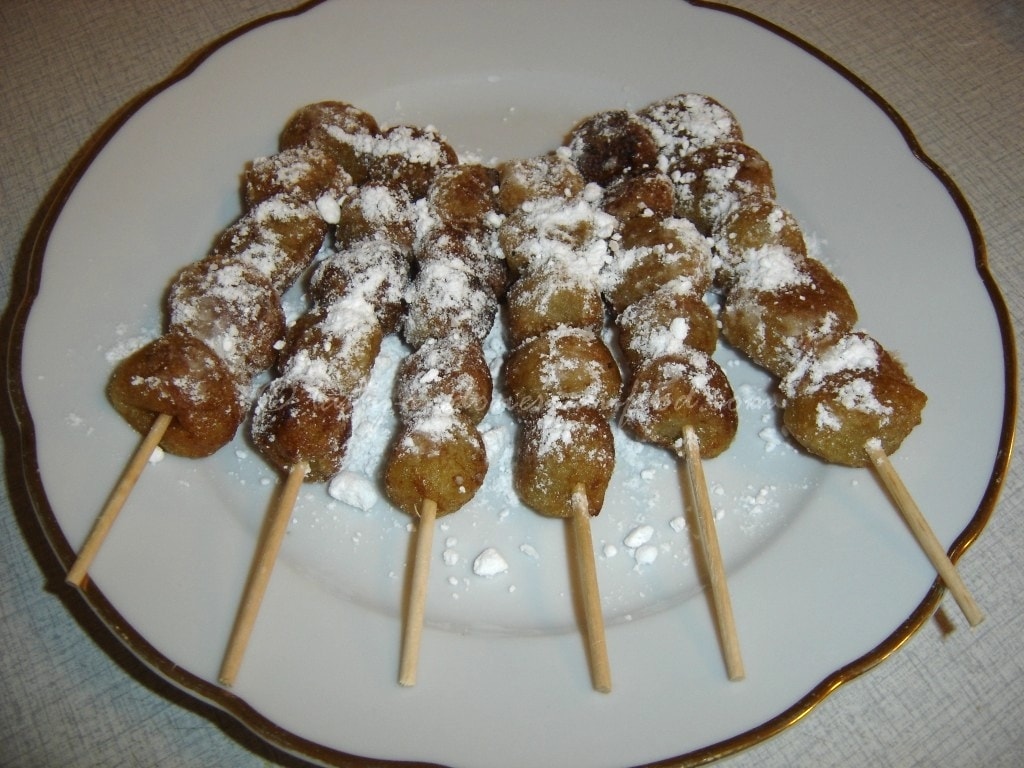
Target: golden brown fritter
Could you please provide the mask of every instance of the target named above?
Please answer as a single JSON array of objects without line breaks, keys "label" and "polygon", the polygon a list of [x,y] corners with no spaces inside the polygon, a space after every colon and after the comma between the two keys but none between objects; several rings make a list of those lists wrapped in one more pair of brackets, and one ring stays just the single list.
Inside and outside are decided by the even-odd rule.
[{"label": "golden brown fritter", "polygon": [[463,416],[452,414],[428,416],[403,425],[390,448],[384,475],[384,485],[388,497],[395,506],[408,514],[418,515],[424,500],[429,499],[436,503],[438,517],[452,513],[472,499],[482,484],[487,470],[487,458],[482,440],[474,425]]},{"label": "golden brown fritter", "polygon": [[576,199],[582,194],[586,182],[572,162],[564,157],[552,154],[505,162],[498,167],[499,179],[498,204],[503,213],[510,214],[522,208],[524,204],[546,198],[557,198],[568,201]]},{"label": "golden brown fritter", "polygon": [[783,422],[788,432],[806,449],[830,462],[851,466],[866,466],[871,462],[864,448],[868,440],[877,440],[887,454],[894,453],[919,422],[928,397],[913,384],[901,363],[869,336],[858,332],[846,336],[833,346],[802,358],[782,383],[784,402]]},{"label": "golden brown fritter", "polygon": [[[787,375],[798,357],[830,345],[851,331],[857,319],[856,308],[845,287],[822,263],[812,258],[794,259],[783,249],[762,249],[755,252],[748,252],[749,262],[740,268],[737,282],[729,293],[721,319],[723,336],[734,346],[750,357],[752,361],[778,376]],[[786,275],[773,280],[771,274],[780,272]],[[760,265],[759,259],[769,263]]]},{"label": "golden brown fritter", "polygon": [[114,407],[135,430],[146,433],[159,414],[170,414],[173,419],[160,444],[163,449],[172,454],[195,458],[208,456],[232,439],[244,416],[232,375],[223,361],[200,340],[179,331],[171,331],[136,351],[117,365],[108,383],[107,394]]},{"label": "golden brown fritter", "polygon": [[457,340],[454,344],[450,339],[440,340],[430,339],[402,361],[398,368],[394,399],[397,413],[403,422],[414,421],[433,411],[460,413],[471,423],[477,424],[486,414],[491,402],[493,382],[480,342],[474,339]]},{"label": "golden brown fritter", "polygon": [[716,349],[719,330],[716,317],[701,295],[694,292],[686,279],[669,282],[631,304],[617,318],[620,346],[631,368],[635,370],[646,360],[679,353],[688,348],[710,354]]},{"label": "golden brown fritter", "polygon": [[336,157],[321,145],[310,145],[304,144],[288,148],[276,154],[255,159],[246,167],[243,176],[243,201],[247,209],[273,196],[282,194],[314,201],[327,190],[340,192],[353,183],[350,175],[341,168]]},{"label": "golden brown fritter", "polygon": [[[702,294],[709,288],[713,279],[711,252],[707,239],[698,232],[692,223],[683,219],[672,218],[659,221],[653,221],[623,233],[620,250],[616,254],[615,260],[603,272],[605,298],[617,314],[659,287],[676,279],[685,278],[691,282],[694,292]],[[631,221],[641,223],[642,218]]]},{"label": "golden brown fritter", "polygon": [[606,417],[591,408],[569,408],[549,410],[524,422],[519,438],[513,478],[514,487],[525,504],[539,513],[551,517],[570,517],[572,513],[572,495],[579,484],[584,485],[590,516],[596,516],[601,510],[615,462],[614,439]]},{"label": "golden brown fritter", "polygon": [[596,333],[603,328],[605,317],[605,308],[600,292],[592,280],[561,265],[546,265],[524,275],[514,282],[507,294],[507,326],[512,347],[516,346],[530,338],[555,329],[562,325],[588,329]]},{"label": "golden brown fritter", "polygon": [[351,428],[351,402],[345,394],[332,388],[329,383],[312,379],[282,378],[274,379],[261,393],[253,410],[251,434],[254,443],[266,459],[279,469],[287,473],[300,462],[308,462],[309,470],[304,479],[308,482],[325,482],[340,470]]},{"label": "golden brown fritter", "polygon": [[284,337],[285,321],[279,295],[268,279],[255,269],[242,263],[218,262],[203,260],[183,269],[172,284],[168,297],[169,329],[179,330],[203,341],[224,360],[233,376],[242,383],[274,364],[277,354],[275,347]]},{"label": "golden brown fritter", "polygon": [[590,408],[606,418],[612,414],[617,405],[622,383],[619,369],[609,350],[597,335],[589,330],[563,326],[530,339],[511,352],[505,363],[505,382],[511,407],[520,415],[537,415],[558,404]]},{"label": "golden brown fritter", "polygon": [[497,211],[498,204],[497,195],[499,173],[496,169],[473,163],[462,163],[441,169],[435,178],[427,196],[430,209],[444,224],[464,225],[469,224],[476,225],[482,223]]},{"label": "golden brown fritter", "polygon": [[636,371],[624,404],[620,422],[625,430],[640,440],[672,449],[681,455],[685,428],[690,427],[696,432],[702,457],[711,458],[723,452],[734,439],[738,425],[736,404],[728,381],[720,366],[705,354],[694,351],[687,354],[662,357],[646,362]]},{"label": "golden brown fritter", "polygon": [[657,167],[659,148],[646,123],[627,110],[619,109],[597,113],[586,118],[572,128],[565,141],[571,158],[586,181],[606,186],[611,182],[622,177],[636,175]]},{"label": "golden brown fritter", "polygon": [[240,261],[255,268],[271,281],[279,293],[283,293],[310,264],[323,245],[328,227],[313,203],[285,195],[276,195],[261,202],[241,216],[235,223],[224,230],[216,240],[209,258],[218,261]]}]

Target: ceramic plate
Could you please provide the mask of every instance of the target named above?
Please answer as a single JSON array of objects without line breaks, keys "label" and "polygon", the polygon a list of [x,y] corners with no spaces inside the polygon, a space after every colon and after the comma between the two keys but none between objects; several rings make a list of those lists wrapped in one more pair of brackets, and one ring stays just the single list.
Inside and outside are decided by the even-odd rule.
[{"label": "ceramic plate", "polygon": [[[675,462],[668,454],[616,435],[619,460],[605,510],[592,524],[614,687],[606,696],[592,690],[568,564],[565,526],[522,508],[508,480],[515,429],[498,400],[483,425],[493,464],[485,488],[469,506],[438,524],[417,686],[397,685],[401,603],[410,551],[411,521],[382,500],[374,476],[395,422],[385,403],[401,344],[389,340],[358,418],[358,441],[346,468],[366,492],[354,499],[317,484],[303,488],[236,684],[230,692],[214,683],[261,524],[281,482],[242,435],[205,461],[166,457],[148,467],[95,562],[87,598],[136,653],[170,680],[225,709],[276,744],[328,765],[356,756],[490,768],[535,765],[599,768],[665,760],[700,761],[750,745],[799,717],[836,685],[881,660],[920,625],[938,600],[933,572],[870,471],[831,467],[797,450],[781,432],[770,378],[724,347],[717,354],[737,394],[742,425],[732,450],[706,464],[747,678],[733,683],[726,678]],[[944,544],[960,554],[987,519],[1008,440],[1003,414],[1009,407],[999,309],[979,272],[983,243],[953,184],[920,153],[901,120],[848,72],[753,19],[673,0],[534,2],[339,0],[268,20],[210,50],[131,106],[50,213],[38,253],[41,283],[25,329],[22,374],[37,447],[40,517],[66,563],[81,543],[138,439],[106,403],[103,390],[115,360],[162,329],[164,292],[177,269],[205,254],[213,237],[239,213],[238,180],[246,160],[274,151],[277,133],[296,107],[321,99],[349,100],[387,123],[434,124],[465,157],[489,162],[547,151],[580,117],[608,108],[634,108],[686,90],[711,94],[735,111],[749,141],[774,165],[779,200],[797,216],[822,259],[845,280],[859,307],[862,326],[899,355],[930,398],[924,420],[893,459]],[[503,346],[498,333],[487,346],[497,369]],[[302,311],[302,296],[292,293],[289,311]],[[484,552],[501,568],[481,568]]]}]

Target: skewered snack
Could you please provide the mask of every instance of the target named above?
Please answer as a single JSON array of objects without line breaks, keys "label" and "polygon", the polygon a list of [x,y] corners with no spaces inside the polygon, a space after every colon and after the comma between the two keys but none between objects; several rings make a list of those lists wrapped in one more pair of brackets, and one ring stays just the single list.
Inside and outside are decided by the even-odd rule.
[{"label": "skewered snack", "polygon": [[504,286],[505,276],[493,231],[498,222],[494,171],[478,164],[447,166],[437,174],[426,196],[425,225],[413,249],[418,269],[409,289],[402,331],[406,342],[416,349],[399,367],[395,395],[400,427],[386,458],[384,488],[393,505],[418,519],[416,546],[398,681],[405,686],[415,685],[435,517],[454,513],[472,499],[483,482],[488,467],[486,451],[477,426],[489,408],[493,385],[482,346],[494,323],[498,307],[498,293]]},{"label": "skewered snack", "polygon": [[863,447],[874,440],[887,455],[895,452],[905,438],[920,422],[920,415],[927,397],[914,386],[901,364],[875,340],[862,332],[854,332],[838,340],[835,344],[800,358],[782,381],[780,387],[786,402],[783,417],[787,431],[812,452],[834,463],[857,467],[867,466],[872,461]]},{"label": "skewered snack", "polygon": [[[432,178],[454,153],[434,132],[399,125],[376,136],[365,134],[351,137],[352,156],[348,160],[356,166],[365,183],[346,198],[338,216],[334,250],[318,264],[308,286],[313,307],[295,323],[284,346],[278,376],[262,390],[253,408],[251,431],[253,442],[269,462],[288,475],[280,499],[267,528],[273,532],[254,556],[253,577],[246,588],[219,677],[226,686],[232,684],[240,665],[300,483],[326,481],[341,469],[351,429],[351,409],[366,387],[384,335],[397,329],[409,276],[409,251],[416,232],[415,206]],[[339,130],[331,130],[331,140],[339,140]]]},{"label": "skewered snack", "polygon": [[[338,196],[353,181],[340,156],[312,136],[326,127],[318,116],[364,113],[339,101],[305,106],[288,120],[277,155],[255,160],[245,172],[242,195],[247,210],[217,237],[208,255],[176,276],[168,296],[168,331],[123,360],[113,372],[106,391],[113,406],[132,427],[146,435],[101,512],[68,575],[67,582],[79,586],[150,455],[158,445],[177,455],[196,458],[211,455],[233,438],[244,417],[253,377],[272,363],[275,346],[285,331],[279,297],[311,262],[323,244]],[[370,117],[371,126],[361,125],[358,130],[377,130]]]},{"label": "skewered snack", "polygon": [[262,391],[253,409],[252,437],[256,447],[279,469],[287,471],[301,462],[308,464],[307,482],[324,482],[339,471],[349,433],[351,405],[364,391],[385,332],[381,318],[390,319],[395,313],[407,283],[408,265],[395,246],[383,241],[367,240],[327,256],[317,267],[309,288],[314,307],[293,326],[286,343],[279,375]]},{"label": "skewered snack", "polygon": [[874,339],[854,329],[857,311],[844,285],[807,252],[803,234],[793,215],[777,204],[767,162],[751,148],[734,143],[743,137],[737,128],[722,133],[699,149],[675,154],[677,198],[697,212],[721,259],[718,281],[724,292],[723,335],[754,361],[781,379],[783,422],[791,436],[808,451],[829,462],[849,466],[875,468],[937,570],[972,625],[982,621],[981,612],[888,460],[919,422],[928,397],[913,384],[904,367]]},{"label": "skewered snack", "polygon": [[632,112],[622,109],[597,113],[581,121],[571,130],[567,144],[570,158],[585,180],[607,187],[612,181],[647,170],[655,168],[659,157],[659,146],[646,124]]},{"label": "skewered snack", "polygon": [[[608,254],[608,241],[614,230],[614,219],[592,205],[600,191],[575,168],[569,151],[505,164],[502,169],[498,196],[507,216],[498,236],[515,279],[509,290],[509,327],[514,347],[505,364],[505,383],[511,406],[521,426],[512,482],[523,502],[544,516],[571,518],[587,628],[592,681],[597,691],[610,692],[611,684],[589,520],[600,512],[614,465],[614,441],[607,419],[617,410],[622,380],[616,362],[599,335],[604,321],[597,275]],[[594,123],[580,129],[603,137],[602,127]],[[599,161],[590,170],[597,174],[605,172],[595,153],[589,153]],[[576,144],[580,152],[587,152],[587,141]]]},{"label": "skewered snack", "polygon": [[[208,456],[231,439],[243,415],[234,380],[223,361],[202,341],[179,330],[165,334],[137,351],[113,372],[109,387],[115,407],[131,426],[141,433],[149,431],[160,413],[172,417],[160,437],[167,450],[188,457]],[[132,392],[132,398],[119,396],[121,392]]]},{"label": "skewered snack", "polygon": [[[463,163],[433,127],[396,126],[382,130],[371,115],[342,102],[322,102],[299,109],[281,132],[277,154],[252,161],[243,173],[243,214],[217,237],[206,257],[180,271],[168,291],[166,333],[124,360],[110,376],[111,403],[144,438],[67,577],[77,585],[155,445],[190,458],[210,455],[231,440],[244,417],[255,377],[277,362],[277,377],[259,394],[252,412],[252,442],[287,477],[254,562],[220,675],[227,686],[234,680],[301,483],[326,481],[342,468],[354,404],[365,388],[384,336],[399,331],[414,350],[400,365],[393,399],[401,426],[388,453],[383,481],[390,502],[419,521],[398,681],[414,685],[434,521],[465,506],[481,486],[489,466],[478,426],[490,407],[493,383],[482,347],[506,295],[511,352],[505,364],[505,385],[520,431],[512,480],[522,501],[542,515],[572,520],[594,688],[611,689],[589,522],[600,512],[616,459],[610,419],[621,409],[620,424],[636,438],[675,452],[687,465],[729,677],[744,676],[701,462],[726,450],[736,434],[736,409],[728,379],[712,357],[719,328],[703,294],[713,288],[725,296],[720,326],[726,339],[779,379],[785,429],[808,451],[841,466],[873,465],[972,625],[983,618],[888,459],[916,425],[927,399],[895,358],[856,326],[857,311],[843,283],[811,255],[796,218],[776,201],[772,168],[745,140],[735,115],[711,97],[685,93],[633,111],[600,112],[575,124],[558,151],[493,167]],[[286,330],[280,296],[322,255],[309,281],[312,309]],[[611,308],[630,378],[624,403],[622,374],[603,340],[606,306]]]},{"label": "skewered snack", "polygon": [[[672,180],[663,170],[650,170],[668,163],[647,162],[631,167],[628,154],[639,144],[637,133],[646,131],[652,145],[657,146],[649,124],[637,117],[627,121],[615,113],[601,113],[582,122],[566,139],[575,157],[586,158],[587,167],[600,170],[593,179],[607,184],[604,206],[618,218],[619,236],[612,260],[601,270],[602,292],[620,327],[620,344],[632,372],[619,422],[627,432],[642,441],[670,449],[686,462],[695,499],[699,501],[697,513],[702,542],[712,576],[711,585],[729,678],[740,679],[744,674],[710,508],[701,465],[702,458],[720,455],[732,442],[738,425],[735,402],[727,377],[710,355],[716,347],[717,331],[714,317],[702,299],[713,283],[714,269],[710,244],[690,220],[676,216],[678,206]],[[603,168],[619,168],[618,176],[602,175]],[[597,124],[604,128],[598,136],[588,127]]]}]

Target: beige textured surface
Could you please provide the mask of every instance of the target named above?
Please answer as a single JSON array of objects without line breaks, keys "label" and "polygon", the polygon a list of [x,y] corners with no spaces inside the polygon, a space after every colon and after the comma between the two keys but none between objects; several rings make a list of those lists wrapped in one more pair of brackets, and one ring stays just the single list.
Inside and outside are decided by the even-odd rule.
[{"label": "beige textured surface", "polygon": [[[877,90],[907,121],[928,154],[953,177],[975,212],[986,238],[991,266],[1019,329],[1024,324],[1021,258],[1024,209],[1024,148],[1020,139],[1024,105],[1024,4],[1017,0],[815,2],[811,0],[762,0],[734,3],[778,24],[835,58]],[[265,747],[239,727],[157,681],[105,634],[62,586],[43,543],[25,522],[24,503],[4,492],[0,508],[0,766],[242,766],[299,764]],[[959,569],[989,617],[979,628],[970,631],[947,597],[943,604],[955,630],[947,633],[931,621],[882,667],[842,687],[804,720],[768,742],[721,762],[729,766],[1018,766],[1024,756],[1024,630],[1020,595],[1024,594],[1022,469],[1015,461],[992,522],[962,560]],[[46,0],[5,0],[0,6],[0,257],[0,287],[5,304],[10,294],[11,267],[32,217],[57,174],[94,131],[122,104],[166,75],[195,50],[239,24],[296,4],[287,0],[238,0],[228,3],[130,1],[70,4]]]}]

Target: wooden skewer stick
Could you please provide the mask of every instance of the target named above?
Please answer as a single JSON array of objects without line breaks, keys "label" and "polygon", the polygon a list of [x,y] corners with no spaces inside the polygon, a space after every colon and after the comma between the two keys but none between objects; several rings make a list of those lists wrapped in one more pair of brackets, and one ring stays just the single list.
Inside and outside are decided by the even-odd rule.
[{"label": "wooden skewer stick", "polygon": [[403,638],[399,676],[399,683],[404,686],[413,686],[416,682],[420,646],[424,621],[432,545],[437,509],[436,503],[429,499],[423,499],[417,529],[409,599]]},{"label": "wooden skewer stick", "polygon": [[714,519],[701,457],[698,437],[692,427],[687,426],[684,433],[684,442],[685,465],[694,502],[699,536],[709,576],[711,594],[727,672],[730,680],[743,680],[745,673],[728,587],[724,565],[719,545]]},{"label": "wooden skewer stick", "polygon": [[155,420],[130,461],[93,526],[66,578],[67,583],[76,587],[81,587],[92,563],[130,494],[157,446],[162,439],[172,421],[172,416],[168,414],[159,414]]},{"label": "wooden skewer stick", "polygon": [[244,593],[219,675],[220,682],[226,686],[232,686],[236,678],[277,558],[302,483],[309,469],[307,462],[299,462],[291,468],[279,498],[268,518],[265,531],[253,559]]},{"label": "wooden skewer stick", "polygon": [[579,484],[574,489],[572,496],[572,526],[575,538],[576,566],[581,587],[587,635],[589,661],[593,686],[598,692],[609,693],[612,687],[602,610],[595,565],[588,500],[585,485]]},{"label": "wooden skewer stick", "polygon": [[877,440],[869,440],[865,448],[882,482],[889,492],[916,539],[972,627],[980,624],[984,616],[937,537]]}]

